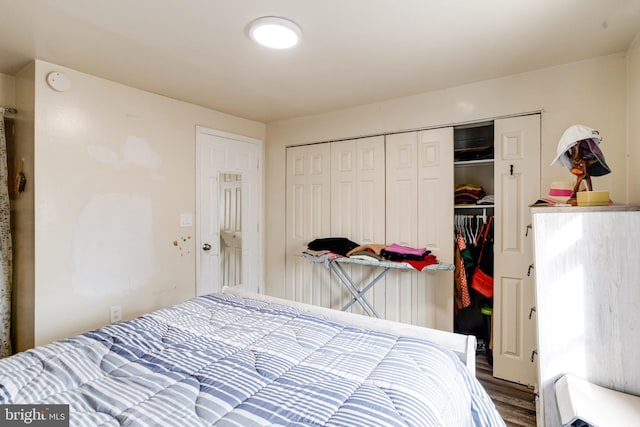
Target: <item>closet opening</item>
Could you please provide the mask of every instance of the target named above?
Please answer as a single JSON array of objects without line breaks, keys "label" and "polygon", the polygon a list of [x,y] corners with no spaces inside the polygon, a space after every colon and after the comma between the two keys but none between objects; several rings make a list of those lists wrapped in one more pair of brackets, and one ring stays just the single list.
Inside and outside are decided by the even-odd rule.
[{"label": "closet opening", "polygon": [[477,336],[477,353],[485,353],[489,365],[493,364],[492,351],[492,328],[493,294],[492,280],[493,274],[493,229],[494,197],[494,121],[454,127],[454,240],[454,292],[455,296],[454,317],[454,332]]}]

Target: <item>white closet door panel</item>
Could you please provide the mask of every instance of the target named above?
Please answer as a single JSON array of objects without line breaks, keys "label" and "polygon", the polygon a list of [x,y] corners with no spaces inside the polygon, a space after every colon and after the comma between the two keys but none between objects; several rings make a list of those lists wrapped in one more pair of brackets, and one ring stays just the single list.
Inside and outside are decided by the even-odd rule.
[{"label": "white closet door panel", "polygon": [[[385,166],[384,137],[379,136],[331,143],[332,172],[331,177],[332,196],[331,201],[331,232],[333,236],[345,237],[359,244],[376,243],[384,243],[385,211],[384,213],[385,193],[379,189],[384,188]],[[344,266],[356,284],[369,282],[373,277],[375,270],[357,265]],[[340,308],[350,300],[351,296],[337,280],[330,285],[333,293],[332,303],[334,308]],[[386,311],[379,305],[384,303],[384,284],[379,282],[367,295],[368,299],[381,316]],[[353,304],[350,310],[356,313],[364,313],[358,304]]]},{"label": "white closet door panel", "polygon": [[305,205],[305,216],[307,220],[305,233],[308,237],[304,243],[306,245],[308,241],[318,237],[327,237],[330,222],[328,216],[328,210],[327,206],[329,202],[329,196],[330,194],[328,182],[315,182],[310,185],[310,190]]},{"label": "white closet door panel", "polygon": [[396,289],[397,294],[395,300],[396,304],[395,311],[395,320],[404,323],[413,323],[413,316],[417,300],[417,277],[418,273],[414,272],[397,272],[398,279],[396,283],[392,284]]},{"label": "white closet door panel", "polygon": [[[454,188],[453,157],[453,127],[422,131],[418,133],[418,246],[427,248],[443,262],[453,263],[453,196]],[[414,323],[424,326],[453,331],[453,273],[441,272],[417,274],[418,283],[415,291],[417,303],[414,308]]]},{"label": "white closet door panel", "polygon": [[494,124],[495,147],[494,180],[497,186],[495,193],[494,254],[494,325],[493,334],[494,376],[523,384],[536,385],[537,373],[536,364],[530,360],[536,347],[535,318],[529,319],[530,310],[535,304],[535,294],[533,276],[529,276],[529,267],[533,262],[532,232],[527,232],[527,226],[532,222],[528,204],[540,197],[540,114],[496,120]]},{"label": "white closet door panel", "polygon": [[329,148],[321,144],[316,145],[311,145],[306,147],[308,152],[309,162],[309,170],[307,173],[311,178],[311,182],[328,182],[331,173],[330,167]]},{"label": "white closet door panel", "polygon": [[331,160],[332,166],[331,189],[332,194],[331,201],[331,230],[332,236],[351,238],[355,214],[357,210],[357,202],[356,198],[357,188],[357,146],[356,141],[342,141],[341,143],[331,143]]},{"label": "white closet door panel", "polygon": [[[519,333],[523,319],[521,318],[524,288],[522,280],[507,278],[503,278],[497,285],[501,287],[500,291],[501,295],[501,302],[500,309],[501,313],[502,335],[500,352],[506,356],[514,358],[523,358],[524,342],[522,334]],[[506,327],[511,324],[515,327]]]},{"label": "white closet door panel", "polygon": [[380,240],[382,236],[384,224],[381,224],[380,217],[384,217],[374,211],[381,210],[381,192],[379,179],[374,180],[361,180],[358,184],[358,188],[357,193],[362,214],[355,220],[356,234],[359,238],[358,243],[364,244],[373,243],[382,243],[384,239]]},{"label": "white closet door panel", "polygon": [[331,175],[330,148],[324,144],[306,146],[308,152],[310,169],[308,175],[307,182],[311,189],[308,200],[306,199],[304,216],[308,220],[310,220],[305,231],[307,235],[307,241],[303,242],[306,245],[310,240],[321,237],[327,237],[330,232],[330,212],[329,208],[330,204],[331,189],[330,184]]},{"label": "white closet door panel", "polygon": [[357,229],[356,237],[361,244],[374,243],[384,243],[385,237],[385,194],[384,190],[385,180],[385,148],[383,136],[358,139],[358,179],[359,209],[358,216],[355,220],[355,225]]},{"label": "white closet door panel", "polygon": [[357,192],[356,183],[351,181],[344,181],[333,184],[332,193],[332,210],[334,213],[332,216],[332,236],[339,237],[344,237],[352,239],[353,229],[353,220],[352,216],[357,210],[356,206],[357,202],[356,197]]},{"label": "white closet door panel", "polygon": [[290,241],[294,241],[300,243],[304,241],[306,237],[305,234],[304,208],[305,204],[305,188],[304,183],[295,183],[290,185],[290,190],[287,202],[292,210],[292,215],[290,215],[291,221],[287,223],[290,228]]},{"label": "white closet door panel", "polygon": [[[357,142],[353,141],[344,141],[329,144],[331,149],[331,236],[348,238],[355,241],[352,236],[354,216],[357,211],[357,202],[356,198],[357,190]],[[331,308],[341,308],[351,295],[333,276],[331,281],[325,282],[324,287],[329,289],[332,296],[331,301]],[[357,273],[352,266],[345,266],[345,270],[353,277]],[[351,308],[351,312],[362,313],[359,305]]]},{"label": "white closet door panel", "polygon": [[[386,136],[386,192],[387,196],[386,207],[387,216],[386,231],[386,244],[396,243],[417,248],[418,228],[418,192],[417,131]],[[412,272],[392,271],[387,274],[386,287],[386,318],[391,320],[409,323],[413,323],[417,319],[414,308],[414,302],[418,297],[417,288],[418,284],[417,273]]]},{"label": "white closet door panel", "polygon": [[300,178],[304,181],[306,174],[305,172],[307,160],[306,155],[306,149],[303,147],[294,147],[287,150],[287,161],[288,159],[287,168],[288,172],[287,176],[288,182],[293,182],[293,179]]},{"label": "white closet door panel", "polygon": [[418,226],[417,213],[417,180],[399,179],[392,184],[393,191],[397,193],[389,197],[393,199],[392,206],[393,213],[389,219],[387,234],[387,243],[395,243],[408,246],[417,246],[417,230]]},{"label": "white closet door panel", "polygon": [[331,304],[330,290],[324,288],[322,284],[331,280],[328,269],[310,264],[301,254],[308,242],[319,237],[328,237],[330,233],[330,196],[331,192],[330,147],[326,144],[305,146],[287,148],[286,215],[285,297],[297,301],[327,306]]},{"label": "white closet door panel", "polygon": [[331,295],[321,284],[331,279],[328,269],[317,266],[312,264],[307,260],[300,256],[287,257],[287,277],[286,298],[296,301],[301,302],[329,307],[331,302]]},{"label": "white closet door panel", "polygon": [[[418,247],[428,247],[437,256],[441,256],[442,250],[442,242],[438,243],[441,237],[438,231],[443,225],[439,220],[438,209],[443,207],[443,201],[448,199],[442,196],[445,189],[450,195],[450,188],[442,189],[440,180],[446,178],[438,173],[441,166],[440,155],[441,141],[432,139],[435,137],[428,132],[419,132],[418,158]],[[435,326],[436,287],[441,278],[431,274],[419,274],[417,278],[416,295],[415,303],[413,309],[415,324]],[[448,319],[448,324],[452,324],[452,312]],[[447,218],[447,223],[450,223],[452,215]],[[451,292],[451,286],[447,286]]]},{"label": "white closet door panel", "polygon": [[[309,293],[309,298],[308,303],[325,307],[332,307],[332,300],[333,296],[330,289],[322,284],[327,283],[333,279],[329,270],[323,266],[320,266],[312,264],[306,260],[304,260],[304,275],[299,283],[304,290],[303,293]],[[310,276],[311,280],[307,280]]]},{"label": "white closet door panel", "polygon": [[[438,220],[440,210],[447,210],[444,202],[444,191],[438,178],[421,176],[419,183],[419,220],[418,224],[420,245],[426,246],[436,254],[440,254],[445,245],[439,232],[441,225]],[[452,193],[448,190],[447,193]]]},{"label": "white closet door panel", "polygon": [[517,256],[528,255],[530,250],[526,247],[531,245],[531,240],[527,237],[525,242],[525,235],[519,231],[524,230],[530,222],[527,213],[526,203],[523,199],[525,177],[519,172],[512,175],[502,172],[500,186],[502,192],[500,216],[501,222],[501,233],[495,233],[500,235],[500,241],[497,242],[501,252],[506,253],[513,254]]},{"label": "white closet door panel", "polygon": [[304,269],[303,259],[299,255],[303,248],[306,237],[305,220],[304,216],[307,190],[305,169],[307,161],[304,147],[287,149],[287,163],[286,230],[286,247],[285,290],[284,294],[286,298],[295,300],[297,295],[297,284],[302,282]]},{"label": "white closet door panel", "polygon": [[419,244],[428,247],[438,256],[450,259],[452,255],[452,233],[446,229],[451,223],[453,215],[453,192],[454,188],[453,177],[453,127],[418,132],[418,177],[419,181],[418,204],[419,226],[418,235]]},{"label": "white closet door panel", "polygon": [[404,133],[386,136],[386,159],[387,169],[386,189],[387,199],[386,203],[387,219],[386,243],[396,243],[409,246],[417,244],[418,204],[417,177],[417,132]]},{"label": "white closet door panel", "polygon": [[[357,139],[358,185],[358,208],[357,215],[354,219],[355,241],[361,244],[377,244],[385,242],[385,223],[386,219],[385,206],[385,144],[383,136]],[[385,300],[385,283],[384,279],[367,294],[369,300],[382,318],[386,315]],[[361,267],[361,283],[369,283],[380,270]]]}]

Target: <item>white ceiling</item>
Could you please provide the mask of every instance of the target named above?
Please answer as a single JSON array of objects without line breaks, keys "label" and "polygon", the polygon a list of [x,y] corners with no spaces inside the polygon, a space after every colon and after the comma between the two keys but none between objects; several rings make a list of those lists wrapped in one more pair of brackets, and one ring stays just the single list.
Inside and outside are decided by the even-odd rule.
[{"label": "white ceiling", "polygon": [[[34,58],[245,118],[266,122],[325,112],[465,84],[627,50],[640,28],[640,0],[0,0],[0,73],[14,74]],[[303,28],[302,44],[289,51],[270,50],[255,45],[247,35],[247,24],[254,19],[266,15],[286,16]]]}]

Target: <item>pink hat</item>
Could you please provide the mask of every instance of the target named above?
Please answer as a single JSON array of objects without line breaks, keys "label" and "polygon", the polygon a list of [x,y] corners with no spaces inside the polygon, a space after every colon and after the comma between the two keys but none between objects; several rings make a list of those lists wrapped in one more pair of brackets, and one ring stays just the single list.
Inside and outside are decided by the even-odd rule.
[{"label": "pink hat", "polygon": [[570,182],[560,181],[556,181],[551,184],[548,195],[552,197],[559,199],[568,199],[573,193],[574,183]]}]

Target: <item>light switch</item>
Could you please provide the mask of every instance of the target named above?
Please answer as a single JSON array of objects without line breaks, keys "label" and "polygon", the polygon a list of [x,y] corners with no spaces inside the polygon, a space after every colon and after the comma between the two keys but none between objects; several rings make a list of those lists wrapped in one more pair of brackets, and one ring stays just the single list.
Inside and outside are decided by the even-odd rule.
[{"label": "light switch", "polygon": [[192,214],[190,213],[182,213],[184,214],[180,214],[180,227],[190,227],[193,225]]}]

